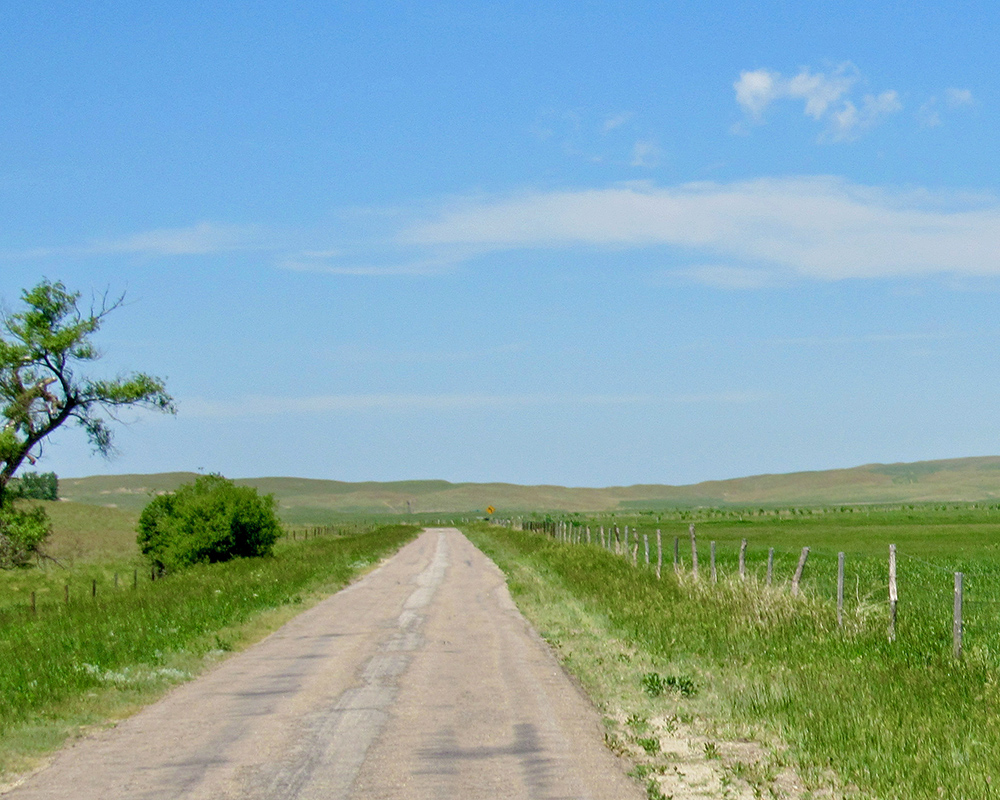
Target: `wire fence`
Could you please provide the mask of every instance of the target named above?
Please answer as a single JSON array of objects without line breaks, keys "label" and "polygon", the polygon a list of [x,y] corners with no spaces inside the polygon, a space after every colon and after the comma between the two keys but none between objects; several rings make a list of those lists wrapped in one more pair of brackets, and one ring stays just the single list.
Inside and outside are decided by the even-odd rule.
[{"label": "wire fence", "polygon": [[697,525],[692,521],[684,533],[628,524],[589,524],[555,518],[542,520],[494,519],[493,524],[540,533],[563,543],[603,548],[633,562],[639,568],[694,577],[708,583],[744,581],[753,586],[768,587],[835,604],[838,624],[842,624],[844,610],[861,609],[884,617],[888,639],[920,637],[943,645],[950,641],[953,656],[960,658],[970,641],[1000,657],[1000,559],[978,555],[971,557],[953,556],[931,561],[890,544],[882,557],[869,551],[835,551],[827,547],[771,545],[759,533],[751,540],[707,541],[697,535]]}]

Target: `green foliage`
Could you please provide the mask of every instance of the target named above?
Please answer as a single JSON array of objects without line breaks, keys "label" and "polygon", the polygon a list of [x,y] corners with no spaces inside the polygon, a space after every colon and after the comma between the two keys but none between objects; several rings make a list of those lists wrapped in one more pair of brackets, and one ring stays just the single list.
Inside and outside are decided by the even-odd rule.
[{"label": "green foliage", "polygon": [[53,472],[41,473],[25,472],[11,482],[9,491],[15,496],[22,498],[53,501],[58,500],[58,476]]},{"label": "green foliage", "polygon": [[51,532],[48,519],[43,508],[39,506],[27,507],[16,506],[12,503],[8,503],[0,509],[0,569],[27,565],[41,544]]},{"label": "green foliage", "polygon": [[95,379],[75,374],[78,365],[100,359],[100,354],[90,337],[99,330],[105,317],[121,305],[122,298],[110,303],[106,300],[86,313],[79,308],[80,293],[68,291],[63,283],[44,280],[35,287],[22,292],[23,310],[0,318],[0,494],[0,507],[4,502],[6,488],[24,461],[32,463],[40,455],[45,438],[70,420],[83,428],[96,451],[104,456],[113,452],[112,434],[108,419],[114,420],[117,411],[124,407],[139,406],[174,413],[173,399],[166,393],[163,380],[141,373],[132,373],[112,379]]},{"label": "green foliage", "polygon": [[200,476],[192,483],[181,486],[175,493],[162,495],[153,499],[141,513],[138,524],[138,541],[140,549],[158,569],[172,571],[198,563],[211,563],[225,561],[238,557],[252,557],[270,554],[275,542],[282,533],[275,512],[276,502],[271,495],[259,495],[255,488],[239,486],[219,475]]}]

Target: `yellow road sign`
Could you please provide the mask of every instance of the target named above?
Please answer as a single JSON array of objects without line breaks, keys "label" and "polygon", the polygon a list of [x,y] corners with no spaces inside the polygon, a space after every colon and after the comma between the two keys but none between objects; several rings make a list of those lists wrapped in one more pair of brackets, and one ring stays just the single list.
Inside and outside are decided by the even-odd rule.
[{"label": "yellow road sign", "polygon": [[486,510],[488,515],[492,515],[495,511],[495,508],[492,506],[488,506]]}]

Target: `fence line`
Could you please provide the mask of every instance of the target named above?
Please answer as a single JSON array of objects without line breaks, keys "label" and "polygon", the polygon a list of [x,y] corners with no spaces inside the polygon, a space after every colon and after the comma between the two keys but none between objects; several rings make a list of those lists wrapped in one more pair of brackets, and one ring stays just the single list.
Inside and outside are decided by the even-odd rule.
[{"label": "fence line", "polygon": [[[902,556],[910,561],[954,576],[954,586],[951,599],[952,621],[952,654],[955,659],[962,659],[966,622],[963,610],[968,606],[1000,606],[1000,597],[965,598],[965,572],[953,570],[897,550],[896,544],[890,544],[888,555],[888,579],[882,591],[887,591],[887,599],[875,604],[888,606],[888,640],[895,643],[897,637],[897,625],[900,596],[897,556]],[[639,568],[640,529],[624,525],[606,529],[601,524],[599,539],[592,544],[629,560],[635,568]],[[539,532],[564,543],[584,544],[583,527],[573,536],[574,524],[548,520],[538,522],[519,520],[515,529]],[[833,554],[807,546],[801,548],[790,584],[791,596],[799,596],[802,592],[801,586],[810,555],[834,558]],[[844,602],[847,553],[841,551],[836,554],[836,617],[838,630],[844,627]],[[662,528],[656,530],[656,565],[651,562],[649,533],[641,532],[644,557],[641,568],[647,569],[654,565],[656,578],[662,580]],[[739,543],[736,575],[741,583],[748,583],[748,540],[744,538]],[[691,522],[688,529],[691,547],[690,577],[699,581],[696,524]],[[775,552],[793,555],[793,550],[768,547],[766,566],[766,586],[772,587],[775,573]],[[717,543],[713,539],[709,544],[711,584],[716,584],[718,580]],[[675,537],[673,552],[674,572],[679,578],[685,570],[680,553],[680,537]],[[866,567],[871,567],[872,555],[854,553],[857,560],[864,560]],[[515,522],[495,519],[492,524],[515,528]],[[1000,586],[1000,571],[984,572],[980,576],[994,575],[996,584]],[[856,574],[858,598],[860,604],[860,571]],[[591,545],[590,530],[587,526],[586,544]]]}]

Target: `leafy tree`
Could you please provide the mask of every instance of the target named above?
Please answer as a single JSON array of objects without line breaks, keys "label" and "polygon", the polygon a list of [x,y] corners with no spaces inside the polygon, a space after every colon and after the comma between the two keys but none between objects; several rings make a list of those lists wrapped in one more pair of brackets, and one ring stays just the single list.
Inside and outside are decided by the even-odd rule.
[{"label": "leafy tree", "polygon": [[175,493],[156,496],[143,510],[139,519],[137,540],[141,550],[158,570],[174,571],[196,563],[219,562],[234,558],[269,555],[282,530],[275,514],[276,502],[272,495],[261,495],[252,487],[240,487],[220,475],[212,474],[199,477],[193,483],[182,485]]},{"label": "leafy tree", "polygon": [[[123,297],[109,303],[106,296],[86,313],[79,308],[80,293],[68,291],[64,284],[45,280],[20,295],[25,307],[20,312],[0,315],[0,494],[0,549],[17,549],[8,541],[15,530],[35,532],[21,537],[30,549],[37,549],[37,526],[19,518],[12,505],[9,488],[18,469],[26,462],[33,464],[41,454],[45,438],[69,421],[83,427],[95,451],[106,456],[113,452],[110,421],[117,421],[116,413],[122,408],[138,406],[174,413],[174,404],[161,379],[142,373],[131,373],[111,379],[100,379],[77,375],[78,366],[101,358],[91,339],[106,317],[122,305]],[[35,519],[37,512],[17,512]]]},{"label": "leafy tree", "polygon": [[54,501],[58,499],[58,476],[53,472],[42,473],[26,472],[13,479],[7,490],[15,497]]}]

